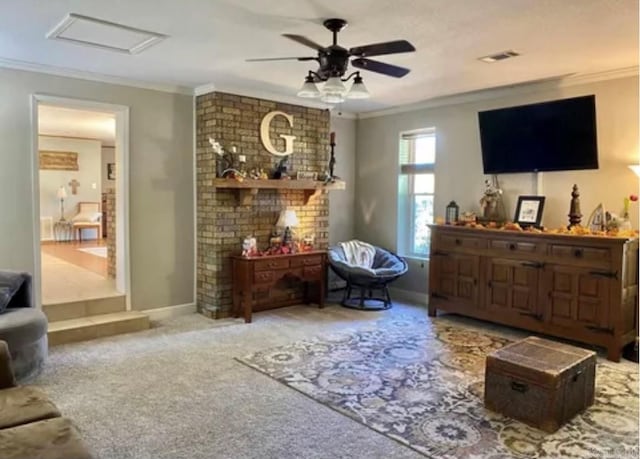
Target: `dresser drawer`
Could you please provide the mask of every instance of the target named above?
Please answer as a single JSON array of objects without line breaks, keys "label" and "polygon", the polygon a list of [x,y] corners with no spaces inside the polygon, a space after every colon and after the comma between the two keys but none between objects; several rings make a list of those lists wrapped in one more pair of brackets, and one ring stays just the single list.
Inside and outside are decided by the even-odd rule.
[{"label": "dresser drawer", "polygon": [[495,240],[490,240],[489,245],[490,249],[506,252],[528,254],[536,252],[538,249],[538,244],[531,242],[520,242],[512,240],[507,240],[497,239]]},{"label": "dresser drawer", "polygon": [[291,259],[291,267],[306,266],[313,266],[322,264],[322,256],[305,256],[303,257],[298,257]]},{"label": "dresser drawer", "polygon": [[322,276],[322,265],[317,265],[315,266],[305,267],[303,270],[303,276],[305,280],[314,279],[320,279]]},{"label": "dresser drawer", "polygon": [[289,267],[289,258],[275,258],[273,259],[267,259],[254,262],[254,271],[264,271],[276,269],[281,269]]},{"label": "dresser drawer", "polygon": [[566,260],[572,260],[577,261],[581,260],[588,261],[592,261],[601,263],[605,263],[611,261],[611,251],[607,248],[589,247],[573,245],[551,244],[549,251],[552,256]]},{"label": "dresser drawer", "polygon": [[464,248],[479,249],[486,248],[487,242],[485,239],[481,238],[465,236],[459,236],[441,235],[438,239],[439,244],[439,248],[448,249]]}]

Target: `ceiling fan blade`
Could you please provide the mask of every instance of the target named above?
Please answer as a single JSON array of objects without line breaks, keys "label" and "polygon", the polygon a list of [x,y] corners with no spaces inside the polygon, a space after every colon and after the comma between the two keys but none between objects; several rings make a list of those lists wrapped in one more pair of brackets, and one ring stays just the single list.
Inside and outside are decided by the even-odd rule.
[{"label": "ceiling fan blade", "polygon": [[409,42],[405,40],[397,40],[388,42],[373,44],[351,48],[349,51],[350,55],[354,56],[365,57],[383,55],[410,52],[415,51],[415,47]]},{"label": "ceiling fan blade", "polygon": [[385,63],[364,58],[358,58],[351,61],[351,63],[354,67],[379,73],[398,78],[402,77],[409,73],[410,69]]},{"label": "ceiling fan blade", "polygon": [[301,44],[309,47],[318,51],[324,50],[324,47],[303,36],[299,35],[291,34],[284,34],[281,36],[283,36],[297,42]]},{"label": "ceiling fan blade", "polygon": [[244,61],[249,62],[274,61],[288,60],[307,61],[316,60],[319,58],[315,57],[277,57],[275,58],[257,58],[247,59]]}]

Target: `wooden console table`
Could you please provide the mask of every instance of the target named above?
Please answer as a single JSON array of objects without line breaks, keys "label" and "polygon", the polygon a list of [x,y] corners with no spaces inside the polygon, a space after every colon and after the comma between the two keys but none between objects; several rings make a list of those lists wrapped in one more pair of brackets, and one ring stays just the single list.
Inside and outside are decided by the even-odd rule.
[{"label": "wooden console table", "polygon": [[[326,276],[326,251],[315,251],[294,254],[259,257],[232,256],[233,306],[234,317],[239,317],[242,311],[245,322],[250,323],[252,319],[253,301],[254,292],[269,290],[279,281],[283,279],[298,279],[304,283],[305,302],[310,304],[309,284],[314,282],[317,286],[317,294],[314,298],[321,309],[324,305]],[[274,302],[274,307],[291,305],[297,303],[289,301]]]}]

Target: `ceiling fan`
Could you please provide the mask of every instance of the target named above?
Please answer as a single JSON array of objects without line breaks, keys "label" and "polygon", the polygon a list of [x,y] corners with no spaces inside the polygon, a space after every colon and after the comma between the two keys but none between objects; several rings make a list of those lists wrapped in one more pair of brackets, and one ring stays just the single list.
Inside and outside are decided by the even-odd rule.
[{"label": "ceiling fan", "polygon": [[[402,77],[409,73],[410,69],[370,59],[368,57],[416,51],[415,47],[406,40],[399,40],[354,47],[349,50],[337,44],[338,33],[347,26],[347,21],[343,19],[333,18],[325,20],[322,24],[333,33],[333,44],[324,47],[304,36],[291,34],[283,34],[283,36],[317,51],[317,56],[270,58],[246,59],[250,62],[288,60],[307,61],[317,61],[320,67],[315,71],[309,71],[302,89],[297,95],[304,97],[323,97],[324,102],[335,103],[342,102],[344,97],[361,98],[369,96],[358,70],[345,78],[342,78],[348,70],[349,62],[355,68],[374,72],[398,78]],[[348,81],[351,77],[355,77],[352,88],[348,95],[343,83]],[[326,82],[321,93],[314,84],[319,82]]]}]

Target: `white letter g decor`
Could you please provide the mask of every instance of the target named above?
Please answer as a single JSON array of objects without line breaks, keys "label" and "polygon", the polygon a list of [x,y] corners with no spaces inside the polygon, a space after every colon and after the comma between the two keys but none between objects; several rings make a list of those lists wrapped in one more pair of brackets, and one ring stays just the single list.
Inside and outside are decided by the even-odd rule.
[{"label": "white letter g decor", "polygon": [[260,129],[260,135],[261,141],[265,149],[270,153],[276,156],[287,156],[293,153],[293,142],[296,136],[280,134],[279,137],[283,138],[285,142],[285,151],[283,152],[278,151],[272,143],[269,134],[270,123],[274,117],[279,115],[285,117],[292,128],[293,126],[293,116],[280,111],[272,111],[265,115],[261,122]]}]

